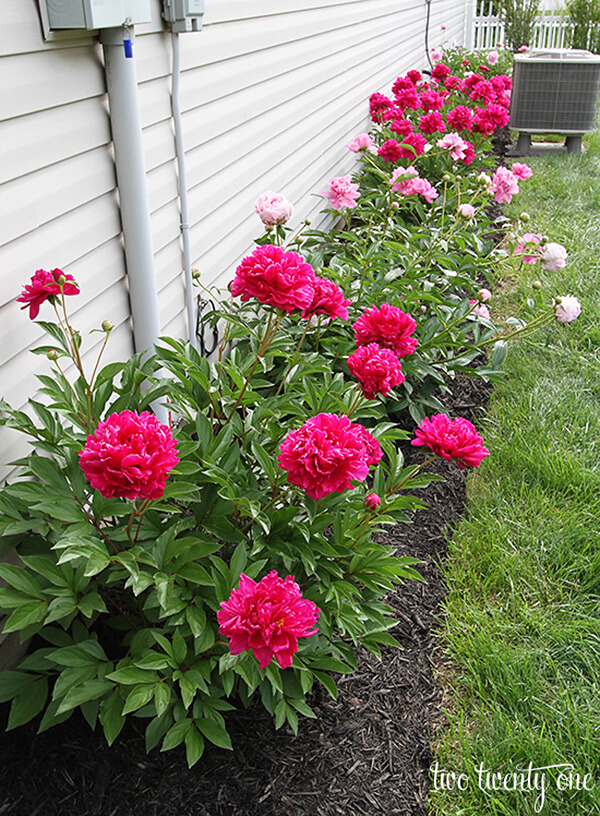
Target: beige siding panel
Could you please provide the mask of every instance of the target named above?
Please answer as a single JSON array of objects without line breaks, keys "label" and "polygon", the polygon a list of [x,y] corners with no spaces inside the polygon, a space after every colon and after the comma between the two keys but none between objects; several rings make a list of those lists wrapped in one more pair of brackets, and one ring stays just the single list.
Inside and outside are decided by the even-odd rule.
[{"label": "beige siding panel", "polygon": [[3,35],[0,39],[0,57],[55,48],[76,47],[83,45],[90,45],[93,41],[93,35],[83,32],[77,36],[69,35],[69,39],[59,43],[45,43],[43,39],[43,32],[36,0],[2,0],[1,4],[2,14],[2,31]]},{"label": "beige siding panel", "polygon": [[42,110],[58,107],[75,101],[103,95],[105,88],[103,69],[98,56],[98,47],[85,48],[71,48],[2,58],[0,62],[0,121]]},{"label": "beige siding panel", "polygon": [[[0,184],[108,144],[111,138],[108,114],[96,99],[88,99],[79,102],[8,120],[2,124],[2,137],[0,141]],[[40,134],[43,134],[43,149],[40,149]]]},{"label": "beige siding panel", "polygon": [[111,157],[106,149],[97,149],[90,152],[51,166],[3,185],[0,191],[1,207],[6,214],[0,229],[0,241],[7,243],[34,230],[43,224],[83,205],[93,199],[101,196],[115,188],[114,167]]}]

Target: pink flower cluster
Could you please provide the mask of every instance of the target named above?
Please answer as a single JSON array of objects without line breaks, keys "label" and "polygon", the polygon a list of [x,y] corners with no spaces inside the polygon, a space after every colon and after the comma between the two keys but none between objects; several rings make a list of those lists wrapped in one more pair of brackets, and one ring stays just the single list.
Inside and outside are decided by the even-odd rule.
[{"label": "pink flower cluster", "polygon": [[20,296],[16,300],[23,303],[22,309],[29,308],[29,316],[32,321],[38,316],[41,305],[47,300],[62,295],[69,296],[76,295],[80,293],[72,275],[64,273],[61,269],[56,268],[50,271],[39,269],[32,276],[30,284],[25,285]]},{"label": "pink flower cluster", "polygon": [[492,194],[498,203],[510,203],[513,195],[519,193],[519,187],[518,183],[519,179],[512,171],[505,167],[499,166],[492,177],[492,181],[489,189]]},{"label": "pink flower cluster", "polygon": [[228,600],[221,602],[217,617],[220,626],[219,633],[229,638],[230,652],[234,655],[251,649],[262,670],[266,668],[274,657],[281,668],[286,669],[292,664],[293,656],[298,650],[298,639],[316,634],[315,624],[321,612],[315,603],[302,597],[301,591],[293,576],[288,575],[283,580],[274,570],[258,582],[242,573],[237,590],[233,589]]},{"label": "pink flower cluster", "polygon": [[116,498],[153,500],[163,495],[168,475],[179,461],[176,449],[177,442],[173,439],[170,429],[149,412],[145,411],[140,414],[129,410],[111,415],[99,424],[95,432],[88,436],[83,450],[79,452],[80,465],[90,485],[106,498]]},{"label": "pink flower cluster", "polygon": [[456,161],[462,161],[467,165],[471,163],[476,155],[472,144],[466,140],[462,139],[457,133],[449,133],[436,142],[437,146],[448,151],[452,159]]},{"label": "pink flower cluster", "polygon": [[319,193],[329,200],[332,208],[339,211],[342,207],[353,208],[356,206],[357,200],[360,196],[358,183],[352,183],[350,174],[340,177],[334,177],[328,183],[328,187]]},{"label": "pink flower cluster", "polygon": [[372,343],[365,346],[361,346],[349,356],[347,362],[350,372],[360,383],[362,391],[367,399],[374,399],[378,393],[385,396],[396,386],[402,383],[405,379],[398,356],[391,349],[381,348],[377,343]]},{"label": "pink flower cluster", "polygon": [[286,223],[292,217],[293,211],[293,206],[283,195],[269,191],[260,195],[256,201],[254,207],[255,211],[265,226],[273,226]]},{"label": "pink flower cluster", "polygon": [[394,170],[390,181],[392,192],[397,192],[402,195],[406,196],[420,194],[430,203],[440,195],[428,180],[420,177],[416,168],[412,167],[405,168],[401,167]]},{"label": "pink flower cluster", "polygon": [[266,244],[256,248],[251,255],[244,258],[238,267],[230,288],[233,296],[238,296],[245,302],[255,297],[259,302],[289,313],[297,309],[302,310],[303,317],[309,318],[316,314],[322,314],[332,318],[348,319],[347,306],[351,304],[332,280],[315,276],[313,268],[299,254],[271,244]]},{"label": "pink flower cluster", "polygon": [[416,328],[416,322],[409,313],[403,312],[400,308],[393,306],[387,302],[378,307],[373,306],[364,312],[353,325],[354,335],[358,347],[376,343],[381,347],[393,350],[400,358],[414,353],[419,342],[412,335]]},{"label": "pink flower cluster", "polygon": [[478,466],[484,457],[489,456],[489,451],[484,448],[482,438],[469,420],[459,417],[452,420],[446,414],[437,414],[424,419],[415,430],[416,438],[410,443],[415,446],[427,446],[433,454],[444,459],[456,461],[459,467]]},{"label": "pink flower cluster", "polygon": [[363,425],[351,422],[347,416],[323,413],[310,419],[299,429],[291,431],[280,445],[277,461],[281,468],[288,471],[287,479],[290,484],[304,489],[310,498],[317,500],[334,492],[340,493],[353,488],[352,481],[363,481],[367,476],[370,466],[379,462],[383,454],[378,442]]}]

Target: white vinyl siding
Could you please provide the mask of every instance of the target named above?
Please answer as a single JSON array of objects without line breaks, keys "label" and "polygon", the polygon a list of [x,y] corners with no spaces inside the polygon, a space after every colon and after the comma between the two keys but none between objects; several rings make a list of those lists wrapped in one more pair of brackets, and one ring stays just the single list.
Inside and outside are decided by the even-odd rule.
[{"label": "white vinyl siding", "polygon": [[[424,46],[427,5],[419,0],[207,0],[203,31],[180,35],[183,67],[181,97],[188,178],[193,261],[206,285],[224,287],[262,229],[252,205],[259,194],[268,189],[284,193],[295,205],[294,228],[308,216],[318,225],[323,201],[315,195],[331,177],[353,171],[356,158],[343,147],[357,132],[368,129],[368,96],[375,91],[388,91],[396,75],[412,68],[427,68]],[[36,269],[59,267],[75,277],[83,291],[68,303],[92,358],[102,336],[87,332],[108,317],[117,326],[105,359],[122,359],[132,352],[133,344],[101,49],[95,35],[82,33],[57,42],[44,43],[35,0],[2,0],[3,26],[0,30],[0,374],[3,398],[20,408],[35,389],[34,373],[48,370],[49,362],[28,352],[43,336],[14,300]],[[164,334],[186,336],[186,325],[173,130],[170,116],[171,40],[160,18],[160,0],[152,0],[153,22],[138,27],[134,44],[144,142],[161,327]],[[466,11],[462,0],[432,0],[429,46],[462,42]],[[0,428],[3,463],[17,447],[13,435]],[[51,310],[45,306],[40,317],[50,319]]]}]

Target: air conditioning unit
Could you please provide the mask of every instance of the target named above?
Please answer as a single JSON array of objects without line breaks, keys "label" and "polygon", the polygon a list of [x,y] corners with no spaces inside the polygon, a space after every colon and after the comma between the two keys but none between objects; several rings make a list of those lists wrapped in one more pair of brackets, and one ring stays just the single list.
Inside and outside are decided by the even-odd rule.
[{"label": "air conditioning unit", "polygon": [[581,152],[581,134],[596,130],[596,117],[597,101],[600,88],[600,57],[585,50],[555,49],[546,49],[515,55],[514,62],[510,115],[510,127],[520,132],[516,155],[528,155],[531,151],[531,134],[549,133],[566,135],[566,149],[570,152]]}]

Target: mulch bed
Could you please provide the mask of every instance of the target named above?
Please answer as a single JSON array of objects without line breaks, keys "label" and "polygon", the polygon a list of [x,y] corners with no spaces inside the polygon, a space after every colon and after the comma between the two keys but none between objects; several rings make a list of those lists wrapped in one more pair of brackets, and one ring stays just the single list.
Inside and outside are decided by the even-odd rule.
[{"label": "mulch bed", "polygon": [[[319,687],[310,701],[318,716],[316,720],[301,719],[297,738],[288,730],[275,731],[271,717],[259,706],[230,715],[228,725],[234,747],[233,753],[210,746],[193,770],[188,770],[183,749],[145,755],[142,721],[128,724],[112,747],[108,748],[99,729],[94,733],[78,715],[37,737],[34,723],[0,737],[0,816],[259,816],[425,816],[431,761],[430,744],[433,731],[442,720],[442,688],[436,685],[433,671],[444,590],[440,565],[446,554],[446,537],[464,510],[466,471],[440,460],[429,468],[443,474],[447,481],[431,484],[425,493],[430,507],[417,512],[413,524],[396,525],[377,536],[397,546],[398,554],[418,557],[424,582],[409,582],[388,598],[399,622],[393,631],[403,649],[383,648],[381,662],[363,650],[356,674],[340,678],[336,703]],[[476,419],[490,389],[477,379],[459,378],[447,405],[453,414]],[[422,449],[407,448],[408,461],[422,461]],[[4,720],[7,706],[1,706],[0,712]]]}]

